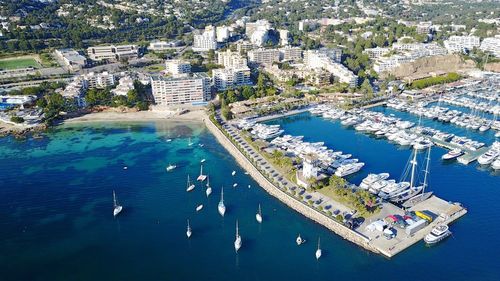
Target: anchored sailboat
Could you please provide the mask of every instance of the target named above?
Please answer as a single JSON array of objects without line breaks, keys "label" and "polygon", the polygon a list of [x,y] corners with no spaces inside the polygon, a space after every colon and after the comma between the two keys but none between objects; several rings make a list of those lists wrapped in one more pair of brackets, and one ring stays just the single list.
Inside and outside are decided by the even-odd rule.
[{"label": "anchored sailboat", "polygon": [[241,248],[242,242],[241,236],[239,234],[238,221],[236,221],[236,238],[234,242],[234,246],[236,253]]},{"label": "anchored sailboat", "polygon": [[321,258],[322,252],[322,251],[320,247],[320,236],[318,239],[318,245],[317,249],[315,253],[316,259],[319,260],[320,256]]},{"label": "anchored sailboat", "polygon": [[256,214],[256,218],[257,222],[262,223],[262,215],[260,203],[258,207],[258,212]]},{"label": "anchored sailboat", "polygon": [[200,174],[197,179],[197,180],[202,182],[208,177],[205,175],[203,175],[203,165],[201,165],[200,170]]},{"label": "anchored sailboat", "polygon": [[224,216],[226,209],[225,204],[224,206],[223,191],[223,186],[221,189],[221,198],[218,204],[218,211],[221,216]]},{"label": "anchored sailboat", "polygon": [[187,180],[187,186],[186,191],[189,192],[193,190],[194,190],[195,186],[195,185],[191,183],[189,174],[188,173]]},{"label": "anchored sailboat", "polygon": [[212,188],[210,187],[209,176],[207,176],[207,182],[206,187],[207,185],[206,193],[207,198],[212,192]]},{"label": "anchored sailboat", "polygon": [[187,238],[190,238],[192,234],[192,231],[190,226],[189,219],[187,221],[187,229],[186,234]]},{"label": "anchored sailboat", "polygon": [[113,205],[114,207],[113,212],[113,216],[116,217],[123,209],[123,207],[122,206],[118,204],[115,193],[114,189],[113,191]]}]

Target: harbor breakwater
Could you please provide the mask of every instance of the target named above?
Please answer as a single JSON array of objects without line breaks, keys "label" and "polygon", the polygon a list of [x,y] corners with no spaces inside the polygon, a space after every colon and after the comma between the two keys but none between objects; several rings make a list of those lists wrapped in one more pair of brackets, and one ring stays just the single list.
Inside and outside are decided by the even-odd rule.
[{"label": "harbor breakwater", "polygon": [[210,132],[215,136],[217,140],[236,160],[239,165],[243,167],[256,182],[268,193],[276,198],[289,207],[310,219],[322,225],[335,233],[345,239],[372,252],[390,257],[377,249],[376,247],[370,244],[369,238],[345,226],[317,210],[314,209],[295,198],[287,194],[269,181],[249,160],[207,116],[203,121]]}]

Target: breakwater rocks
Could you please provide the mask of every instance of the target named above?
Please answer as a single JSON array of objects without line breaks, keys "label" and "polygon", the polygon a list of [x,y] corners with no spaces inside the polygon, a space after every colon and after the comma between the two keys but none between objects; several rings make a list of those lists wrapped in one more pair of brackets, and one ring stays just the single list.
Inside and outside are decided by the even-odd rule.
[{"label": "breakwater rocks", "polygon": [[203,119],[206,126],[226,150],[235,158],[239,165],[243,167],[256,182],[267,192],[294,210],[300,213],[306,217],[322,225],[345,239],[358,245],[369,251],[379,254],[381,252],[371,244],[368,238],[353,230],[352,230],[317,210],[309,206],[288,194],[274,185],[263,176],[259,171],[242,153],[224,134],[208,117]]}]

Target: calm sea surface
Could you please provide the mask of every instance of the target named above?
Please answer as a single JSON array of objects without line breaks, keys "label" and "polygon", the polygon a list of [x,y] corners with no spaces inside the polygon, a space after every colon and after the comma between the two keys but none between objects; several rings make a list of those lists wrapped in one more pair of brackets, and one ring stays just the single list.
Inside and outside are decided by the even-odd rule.
[{"label": "calm sea surface", "polygon": [[[499,280],[500,218],[496,203],[500,198],[500,177],[487,170],[474,165],[446,164],[439,159],[445,151],[439,148],[432,149],[430,185],[437,195],[449,200],[462,202],[469,209],[470,213],[451,226],[454,236],[429,249],[420,243],[391,260],[366,252],[289,209],[263,191],[235,162],[231,157],[201,125],[156,122],[135,124],[88,124],[57,128],[41,140],[0,138],[0,280],[304,280],[309,279],[344,280]],[[398,179],[411,151],[343,128],[340,124],[305,114],[296,116],[274,121],[282,125],[289,134],[304,135],[308,141],[324,141],[327,146],[352,154],[367,164],[360,174],[350,179],[357,184],[367,172],[389,172]],[[195,181],[199,173],[201,159],[206,159],[204,171],[209,174],[213,193],[208,199],[205,195],[205,184],[196,183],[196,189],[191,193],[185,192],[187,174]],[[115,219],[112,215],[112,193],[114,189],[125,210]],[[236,220],[239,220],[243,246],[236,255],[233,246]],[[224,219],[216,212],[222,185],[227,211]],[[317,237],[321,237],[323,256],[318,262],[314,256]],[[261,226],[254,219],[259,202],[262,206],[264,221]],[[191,223],[194,235],[188,240],[185,235],[187,218]],[[308,242],[299,248],[294,242],[299,232]],[[171,162],[178,167],[168,174],[164,168]],[[194,208],[202,203],[204,207],[198,214]],[[189,137],[194,144],[188,147]]]}]

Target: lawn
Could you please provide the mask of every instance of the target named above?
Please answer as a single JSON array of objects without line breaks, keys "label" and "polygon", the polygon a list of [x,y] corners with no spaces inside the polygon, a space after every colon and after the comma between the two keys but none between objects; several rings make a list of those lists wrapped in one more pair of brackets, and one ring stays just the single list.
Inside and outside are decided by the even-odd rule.
[{"label": "lawn", "polygon": [[26,57],[22,58],[15,58],[1,59],[0,62],[0,69],[12,69],[25,68],[30,67],[39,68],[40,66],[33,58],[29,57]]}]

